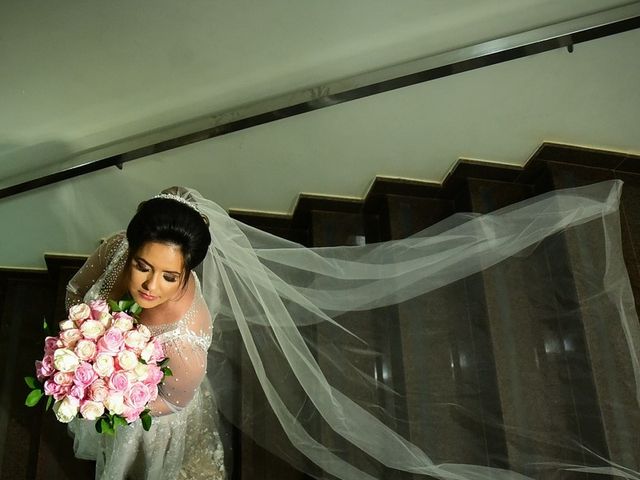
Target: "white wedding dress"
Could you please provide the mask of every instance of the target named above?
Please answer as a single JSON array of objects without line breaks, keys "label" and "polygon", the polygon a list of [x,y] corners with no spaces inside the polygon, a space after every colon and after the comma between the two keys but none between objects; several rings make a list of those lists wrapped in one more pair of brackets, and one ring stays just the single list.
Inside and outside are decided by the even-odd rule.
[{"label": "white wedding dress", "polygon": [[[79,458],[96,461],[96,479],[110,480],[127,479],[171,480],[178,479],[203,479],[223,480],[225,476],[223,448],[216,428],[217,410],[209,382],[206,376],[207,352],[211,343],[212,320],[203,298],[198,278],[194,273],[195,293],[190,306],[183,317],[165,325],[149,326],[151,333],[159,339],[169,360],[173,376],[167,377],[159,390],[160,408],[151,412],[154,417],[150,431],[144,431],[139,420],[126,427],[118,428],[116,436],[101,435],[96,432],[93,421],[77,419],[70,424],[69,428],[74,437],[75,454]],[[67,307],[82,300],[88,301],[98,298],[108,299],[126,262],[128,246],[124,233],[120,233],[105,241],[73,278],[68,286]]]}]

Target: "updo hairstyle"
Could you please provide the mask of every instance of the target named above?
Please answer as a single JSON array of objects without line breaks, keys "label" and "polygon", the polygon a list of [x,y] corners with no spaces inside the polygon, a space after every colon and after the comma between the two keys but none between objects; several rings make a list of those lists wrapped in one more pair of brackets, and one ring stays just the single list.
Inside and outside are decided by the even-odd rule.
[{"label": "updo hairstyle", "polygon": [[[204,260],[211,238],[206,219],[193,208],[174,200],[165,198],[152,198],[140,204],[136,213],[129,223],[126,233],[129,246],[129,264],[134,256],[145,243],[153,242],[176,245],[180,248],[184,260],[185,274],[183,278],[183,287],[186,285],[190,272]],[[170,189],[163,192],[174,190]]]}]

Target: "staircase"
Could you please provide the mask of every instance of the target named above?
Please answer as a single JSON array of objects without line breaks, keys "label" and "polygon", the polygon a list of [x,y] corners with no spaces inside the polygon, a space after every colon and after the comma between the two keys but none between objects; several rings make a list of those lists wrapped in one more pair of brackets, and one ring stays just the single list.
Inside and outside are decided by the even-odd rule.
[{"label": "staircase", "polygon": [[[516,426],[527,410],[527,427],[542,431],[552,427],[579,437],[594,450],[635,469],[640,469],[640,419],[637,415],[621,420],[606,406],[612,401],[634,404],[627,390],[610,382],[609,367],[597,361],[603,349],[608,351],[622,339],[604,338],[593,319],[606,313],[602,311],[579,311],[571,318],[546,318],[544,322],[518,304],[504,301],[513,277],[546,275],[550,272],[525,272],[516,262],[482,271],[482,290],[471,291],[465,279],[395,308],[368,314],[381,316],[376,330],[363,330],[357,314],[343,318],[346,326],[378,348],[379,355],[361,367],[379,373],[392,388],[401,389],[405,383],[425,386],[400,400],[377,390],[349,392],[350,385],[335,385],[366,401],[367,397],[382,399],[395,414],[397,429],[418,446],[436,431],[441,439],[436,449],[428,452],[437,461],[463,457],[466,462],[502,467],[530,462],[527,452],[537,449],[543,455],[547,439],[541,437],[539,446],[522,445],[523,440],[503,431],[490,431],[446,407],[449,403],[472,407],[487,416]],[[231,211],[235,219],[308,246],[356,245],[406,237],[459,211],[485,213],[549,190],[578,186],[615,178],[624,180],[621,216],[623,251],[637,306],[640,296],[640,157],[558,144],[543,144],[523,169],[461,160],[442,185],[415,181],[377,178],[362,201],[302,195],[292,216]],[[0,362],[4,371],[0,401],[0,480],[29,478],[66,479],[93,478],[91,463],[75,460],[64,427],[53,420],[52,415],[22,406],[26,390],[21,377],[32,374],[33,360],[40,355],[42,318],[58,319],[63,317],[64,285],[84,260],[77,257],[46,256],[48,272],[0,269]],[[531,349],[543,334],[550,338],[559,335],[573,340],[572,350],[548,359],[544,366],[546,383],[565,378],[554,386],[557,397],[579,399],[570,413],[555,407],[552,400],[524,394],[536,385],[514,385],[515,372],[536,368],[524,355],[518,364],[501,361],[504,352]],[[260,447],[277,420],[265,416],[264,423],[254,434],[258,443],[238,433],[234,437],[234,479],[308,479]],[[249,409],[263,401],[253,378],[241,378],[240,404]],[[549,284],[549,299],[558,288],[567,292],[567,301],[577,301],[584,287],[578,281],[570,285]],[[578,261],[570,244],[585,240],[566,236],[554,247],[567,250],[566,262]],[[461,358],[466,355],[471,368],[441,364],[433,359],[448,359],[453,352]],[[593,365],[592,375],[584,379],[572,374],[572,367],[586,362]],[[318,326],[316,338],[343,343],[347,340]],[[628,360],[621,353],[614,364],[620,375],[627,376]],[[437,309],[439,328],[421,328]],[[440,411],[421,412],[424,401],[442,404]],[[463,294],[475,306],[471,312],[454,300]],[[619,429],[631,430],[631,442],[617,442]],[[379,478],[414,478],[377,470]],[[576,473],[561,478],[607,478]],[[443,318],[438,302],[453,305]],[[421,425],[402,421],[419,416],[426,418]],[[565,458],[579,462],[570,451]],[[354,453],[355,462],[367,462]]]}]

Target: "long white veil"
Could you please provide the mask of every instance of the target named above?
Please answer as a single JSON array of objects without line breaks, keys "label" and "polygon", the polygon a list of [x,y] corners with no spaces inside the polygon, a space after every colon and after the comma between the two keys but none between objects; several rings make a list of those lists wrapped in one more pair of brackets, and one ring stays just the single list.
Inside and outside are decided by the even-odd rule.
[{"label": "long white veil", "polygon": [[215,318],[216,342],[210,353],[208,372],[222,410],[245,434],[312,477],[354,480],[377,478],[437,478],[453,480],[545,478],[581,478],[585,471],[640,479],[639,351],[640,330],[621,250],[618,207],[622,184],[616,181],[549,193],[485,215],[457,215],[406,239],[356,247],[306,248],[231,219],[221,207],[192,190],[188,195],[210,222],[213,241],[203,267],[203,293]]}]

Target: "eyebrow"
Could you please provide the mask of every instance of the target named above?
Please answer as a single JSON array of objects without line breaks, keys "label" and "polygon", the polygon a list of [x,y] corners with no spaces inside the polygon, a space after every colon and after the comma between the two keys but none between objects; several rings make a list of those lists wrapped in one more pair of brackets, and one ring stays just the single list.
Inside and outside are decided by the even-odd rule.
[{"label": "eyebrow", "polygon": [[[141,257],[133,257],[136,262],[142,263],[149,267],[153,269],[155,267],[143,258]],[[181,272],[171,271],[164,270],[163,273],[167,273],[172,274],[179,276],[181,275]]]}]

